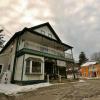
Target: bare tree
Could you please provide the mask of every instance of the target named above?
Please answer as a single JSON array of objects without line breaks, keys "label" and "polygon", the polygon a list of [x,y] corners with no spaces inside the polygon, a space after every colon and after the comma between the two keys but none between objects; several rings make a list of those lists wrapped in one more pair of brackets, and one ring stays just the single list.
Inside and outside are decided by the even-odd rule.
[{"label": "bare tree", "polygon": [[0,48],[3,48],[4,45],[3,45],[5,41],[4,39],[4,35],[2,34],[3,30],[4,29],[0,29]]},{"label": "bare tree", "polygon": [[100,52],[96,52],[92,54],[91,59],[92,60],[99,61],[100,63]]}]

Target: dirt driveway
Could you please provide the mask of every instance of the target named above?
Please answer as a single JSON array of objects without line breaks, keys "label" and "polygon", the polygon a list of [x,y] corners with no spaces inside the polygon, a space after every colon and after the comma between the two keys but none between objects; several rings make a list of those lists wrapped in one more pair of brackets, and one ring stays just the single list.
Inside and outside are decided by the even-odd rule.
[{"label": "dirt driveway", "polygon": [[87,80],[84,82],[68,82],[64,84],[58,84],[48,87],[37,89],[37,90],[25,93],[20,93],[15,96],[6,96],[2,94],[0,96],[0,100],[100,100],[100,80]]}]

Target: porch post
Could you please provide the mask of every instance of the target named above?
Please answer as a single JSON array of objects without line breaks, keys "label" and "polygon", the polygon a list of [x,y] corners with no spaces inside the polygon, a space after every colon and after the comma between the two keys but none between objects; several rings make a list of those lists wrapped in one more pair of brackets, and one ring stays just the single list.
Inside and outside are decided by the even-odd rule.
[{"label": "porch post", "polygon": [[58,68],[58,76],[59,74],[59,66],[57,66]]},{"label": "porch post", "polygon": [[54,63],[53,66],[53,75],[54,73],[54,69],[55,71],[54,67]]}]

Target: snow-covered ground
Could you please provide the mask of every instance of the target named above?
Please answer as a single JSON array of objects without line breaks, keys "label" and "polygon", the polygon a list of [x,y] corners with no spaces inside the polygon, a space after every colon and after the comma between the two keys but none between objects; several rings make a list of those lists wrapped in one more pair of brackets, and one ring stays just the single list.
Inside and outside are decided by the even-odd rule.
[{"label": "snow-covered ground", "polygon": [[85,80],[80,80],[77,82],[85,82]]},{"label": "snow-covered ground", "polygon": [[9,95],[14,95],[20,92],[25,92],[34,90],[41,87],[44,87],[52,85],[53,84],[47,83],[42,83],[38,84],[34,84],[32,85],[21,86],[13,84],[0,84],[0,93],[3,93]]}]

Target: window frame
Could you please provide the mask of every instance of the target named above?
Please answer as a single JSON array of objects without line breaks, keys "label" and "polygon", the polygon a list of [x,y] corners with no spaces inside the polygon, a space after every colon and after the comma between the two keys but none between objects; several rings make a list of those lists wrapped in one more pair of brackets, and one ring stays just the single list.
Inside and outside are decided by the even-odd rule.
[{"label": "window frame", "polygon": [[[42,73],[42,69],[41,66],[42,62],[38,61],[33,61],[32,59],[31,63],[32,63],[31,73],[35,74],[36,73],[41,74]],[[33,69],[34,65],[33,67],[33,62],[39,62],[40,64],[41,65],[37,67],[40,67],[40,72],[34,72]],[[35,67],[36,67],[36,66],[35,65]]]},{"label": "window frame", "polygon": [[[38,75],[39,74],[43,74],[42,67],[42,63],[44,62],[40,61],[36,61],[31,59],[30,60],[26,60],[26,66],[25,73],[26,75],[37,74]],[[40,66],[41,64],[40,69],[41,69],[40,72],[32,72],[32,61],[36,62],[40,62]],[[27,66],[27,61],[31,62],[30,63],[29,70],[29,72],[26,72]]]}]

